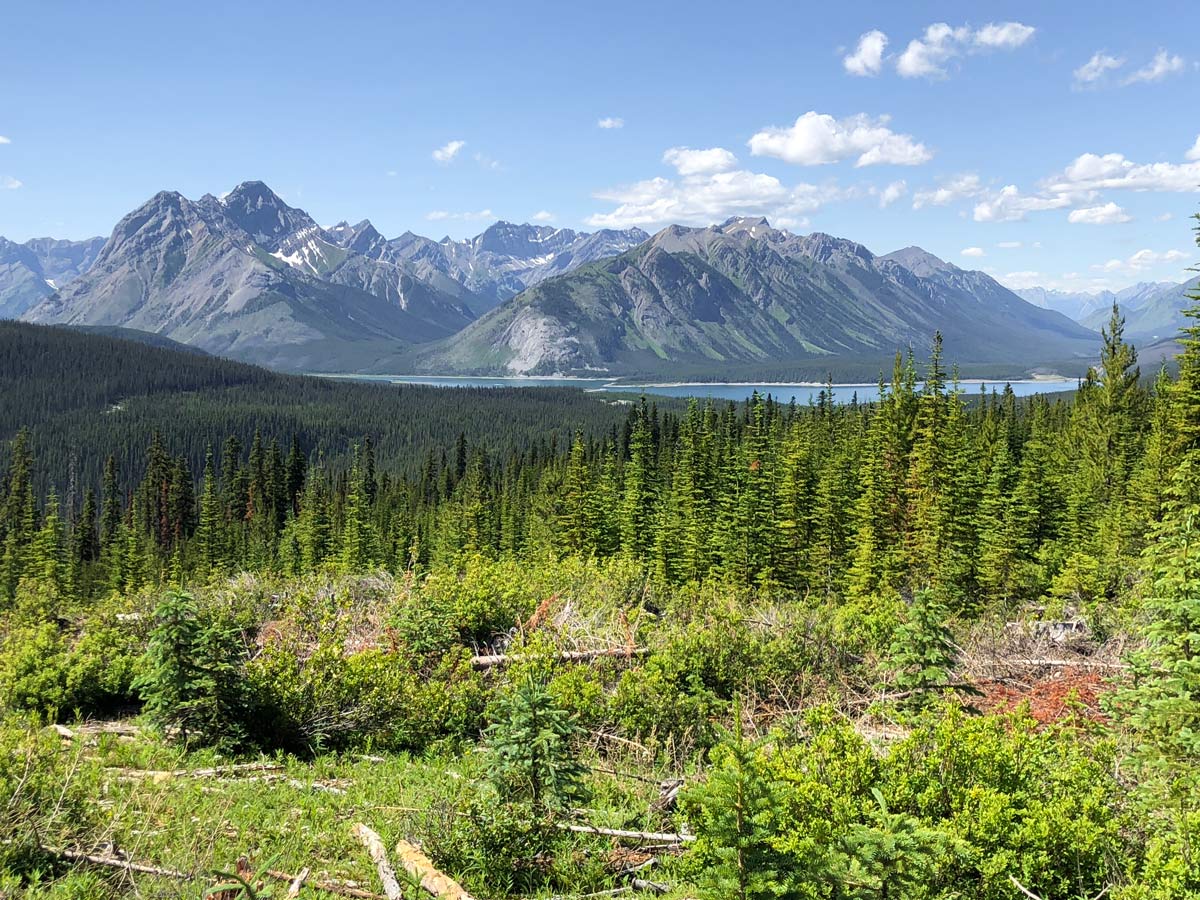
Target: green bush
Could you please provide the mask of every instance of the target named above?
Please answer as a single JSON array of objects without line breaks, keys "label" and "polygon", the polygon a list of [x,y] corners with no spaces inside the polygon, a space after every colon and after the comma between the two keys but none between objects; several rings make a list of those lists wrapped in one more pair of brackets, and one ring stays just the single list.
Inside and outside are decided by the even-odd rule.
[{"label": "green bush", "polygon": [[38,727],[34,720],[10,716],[0,723],[0,871],[25,876],[45,870],[51,861],[43,851],[43,847],[63,847],[83,838],[96,823],[92,801],[99,790],[97,769],[77,758],[75,749],[65,749],[60,738],[52,731]]}]

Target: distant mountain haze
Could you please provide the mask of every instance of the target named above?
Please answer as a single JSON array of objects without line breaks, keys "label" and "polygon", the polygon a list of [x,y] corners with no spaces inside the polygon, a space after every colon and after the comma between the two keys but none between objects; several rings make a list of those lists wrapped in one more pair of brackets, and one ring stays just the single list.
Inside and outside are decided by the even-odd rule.
[{"label": "distant mountain haze", "polygon": [[1125,309],[1135,309],[1165,292],[1180,288],[1181,284],[1173,282],[1141,282],[1119,291],[1069,292],[1038,287],[1018,289],[1013,292],[1037,306],[1058,311],[1083,324],[1101,314],[1106,319],[1114,301]]},{"label": "distant mountain haze", "polygon": [[37,238],[19,245],[0,236],[0,318],[18,318],[38,302],[88,269],[104,244],[104,239],[99,237],[83,241],[58,240],[51,238]]}]

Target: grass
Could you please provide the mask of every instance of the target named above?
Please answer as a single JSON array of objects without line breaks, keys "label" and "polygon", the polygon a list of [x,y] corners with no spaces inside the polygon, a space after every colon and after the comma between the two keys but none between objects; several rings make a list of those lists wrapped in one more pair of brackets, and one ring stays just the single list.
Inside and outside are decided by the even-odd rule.
[{"label": "grass", "polygon": [[[450,826],[454,801],[480,778],[481,755],[473,748],[463,754],[437,753],[419,759],[407,755],[325,754],[309,760],[287,757],[235,760],[283,766],[277,770],[245,770],[215,777],[180,774],[232,763],[209,752],[185,753],[145,731],[133,739],[106,733],[89,738],[84,753],[87,765],[99,771],[99,790],[93,795],[102,823],[87,851],[116,848],[131,861],[195,874],[192,882],[83,867],[66,881],[60,879],[50,893],[31,889],[29,896],[55,896],[76,879],[87,897],[94,872],[119,892],[141,897],[198,897],[219,878],[215,873],[234,871],[239,858],[246,857],[253,872],[265,867],[293,874],[308,867],[312,881],[345,883],[378,892],[379,884],[373,864],[350,830],[359,821],[376,831],[390,849],[402,838],[437,847]],[[643,830],[674,830],[670,816],[649,812],[658,795],[657,780],[666,776],[630,758],[603,760],[602,767],[622,774],[592,773],[593,801],[581,820],[601,826]],[[617,886],[607,864],[614,847],[606,837],[572,834],[561,853],[569,853],[579,877],[578,894]],[[479,898],[495,897],[478,872],[448,872]],[[333,896],[305,887],[300,897]],[[137,773],[154,771],[171,775],[144,776]]]}]

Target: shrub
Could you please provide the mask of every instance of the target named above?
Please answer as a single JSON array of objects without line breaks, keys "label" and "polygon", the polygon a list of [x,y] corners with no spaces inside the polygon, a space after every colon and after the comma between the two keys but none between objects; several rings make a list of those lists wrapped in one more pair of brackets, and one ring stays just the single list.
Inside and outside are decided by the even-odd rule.
[{"label": "shrub", "polygon": [[83,764],[64,748],[59,737],[51,731],[39,728],[31,719],[11,717],[0,723],[0,870],[26,875],[45,868],[47,862],[42,847],[64,846],[84,836],[95,823],[93,808],[88,799],[98,791],[95,770]]},{"label": "shrub", "polygon": [[173,591],[167,593],[155,612],[155,622],[146,651],[144,667],[135,684],[145,704],[145,712],[154,724],[184,744],[236,747],[243,739],[246,705],[243,671],[244,654],[238,634],[230,624],[214,616],[201,617],[191,594]]}]

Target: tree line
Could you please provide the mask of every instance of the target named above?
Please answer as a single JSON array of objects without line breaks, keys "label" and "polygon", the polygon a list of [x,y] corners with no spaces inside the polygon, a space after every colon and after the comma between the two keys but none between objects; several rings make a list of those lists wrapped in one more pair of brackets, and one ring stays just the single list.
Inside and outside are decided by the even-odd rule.
[{"label": "tree line", "polygon": [[[11,598],[30,572],[65,593],[83,596],[164,581],[192,581],[246,569],[298,574],[331,568],[346,572],[423,567],[473,554],[493,557],[547,552],[591,556],[626,554],[650,562],[658,578],[677,583],[713,576],[854,602],[928,589],[957,612],[1054,597],[1081,610],[1112,600],[1128,586],[1148,532],[1163,515],[1166,483],[1180,452],[1178,401],[1184,382],[1162,373],[1147,385],[1116,309],[1102,336],[1101,358],[1070,399],[993,392],[971,397],[947,370],[939,337],[921,375],[911,353],[898,357],[878,402],[837,405],[825,390],[810,405],[782,404],[757,394],[746,404],[698,402],[664,411],[646,397],[626,408],[618,425],[497,451],[462,434],[442,451],[427,451],[415,467],[381,466],[375,441],[368,432],[343,460],[320,459],[306,435],[257,430],[247,443],[235,433],[194,461],[194,447],[173,447],[157,432],[131,468],[127,455],[108,454],[99,486],[38,502],[36,444],[28,430],[16,436],[2,482],[0,591]],[[509,399],[496,393],[489,409],[490,421],[506,419]]]}]

